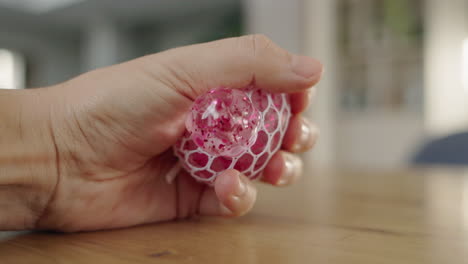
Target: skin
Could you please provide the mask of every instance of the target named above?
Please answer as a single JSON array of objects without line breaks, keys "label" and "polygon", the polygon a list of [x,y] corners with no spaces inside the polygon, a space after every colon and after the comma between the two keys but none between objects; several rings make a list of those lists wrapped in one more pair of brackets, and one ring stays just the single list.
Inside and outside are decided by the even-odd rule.
[{"label": "skin", "polygon": [[216,180],[213,188],[196,182],[183,171],[171,185],[164,178],[176,162],[170,148],[184,132],[184,118],[195,98],[213,88],[220,86],[239,88],[252,84],[267,91],[290,93],[293,116],[283,142],[282,150],[275,154],[266,167],[262,182],[283,187],[292,183],[300,177],[302,165],[300,159],[294,154],[308,150],[314,145],[318,134],[317,128],[300,115],[308,105],[314,92],[312,87],[321,79],[322,65],[314,59],[288,53],[263,35],[253,35],[178,48],[147,56],[128,62],[90,72],[69,81],[50,87],[20,91],[0,91],[0,116],[3,121],[0,128],[0,230],[45,229],[69,232],[118,228],[142,224],[186,218],[196,215],[235,217],[245,214],[254,206],[257,188],[245,176],[234,170],[225,171]]}]

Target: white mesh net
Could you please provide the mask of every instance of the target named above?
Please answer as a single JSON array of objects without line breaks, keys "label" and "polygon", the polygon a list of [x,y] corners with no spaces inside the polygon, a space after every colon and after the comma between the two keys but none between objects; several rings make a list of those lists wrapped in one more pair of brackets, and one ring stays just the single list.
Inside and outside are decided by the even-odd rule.
[{"label": "white mesh net", "polygon": [[235,157],[218,156],[212,155],[197,146],[192,140],[187,131],[174,147],[174,152],[187,172],[197,180],[208,184],[212,184],[219,173],[227,169],[237,169],[252,180],[260,177],[264,168],[270,159],[279,149],[288,125],[291,114],[288,94],[272,94],[259,89],[253,89],[245,91],[254,105],[261,113],[261,120],[259,124],[260,129],[254,142],[246,151]]}]

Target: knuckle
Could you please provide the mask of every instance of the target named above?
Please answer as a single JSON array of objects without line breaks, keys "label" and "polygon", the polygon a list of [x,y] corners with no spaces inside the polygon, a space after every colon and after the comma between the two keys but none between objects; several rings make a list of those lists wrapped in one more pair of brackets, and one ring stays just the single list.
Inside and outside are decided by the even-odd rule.
[{"label": "knuckle", "polygon": [[265,35],[263,34],[253,34],[251,35],[244,36],[239,38],[240,42],[242,42],[243,46],[250,50],[250,52],[248,52],[254,56],[255,56],[259,53],[269,49],[272,45],[272,40]]},{"label": "knuckle", "polygon": [[251,47],[252,46],[254,50],[264,50],[271,46],[272,42],[272,40],[265,35],[261,34],[253,34],[255,35],[251,35],[250,39],[251,43]]},{"label": "knuckle", "polygon": [[250,38],[253,43],[253,45],[255,45],[260,48],[264,47],[268,47],[272,42],[272,40],[265,35],[263,34],[254,34],[250,36]]},{"label": "knuckle", "polygon": [[254,34],[250,35],[239,37],[240,46],[244,47],[244,49],[251,58],[255,60],[258,58],[276,58],[288,62],[290,62],[292,58],[290,53],[277,45],[267,36],[263,34]]}]

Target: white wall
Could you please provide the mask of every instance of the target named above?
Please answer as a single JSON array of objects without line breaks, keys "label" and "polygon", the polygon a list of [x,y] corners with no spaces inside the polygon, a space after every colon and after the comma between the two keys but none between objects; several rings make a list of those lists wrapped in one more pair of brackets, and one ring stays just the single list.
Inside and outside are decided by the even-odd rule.
[{"label": "white wall", "polygon": [[468,68],[462,73],[462,48],[463,40],[468,38],[468,17],[467,13],[468,7],[465,0],[452,0],[448,1],[432,0],[426,0],[425,47],[425,100],[426,128],[431,134],[436,135],[454,132],[461,129],[468,129],[468,91],[463,87],[462,82],[463,76],[468,74]]},{"label": "white wall", "polygon": [[303,6],[303,1],[299,0],[290,0],[286,1],[282,0],[243,0],[244,6],[245,25],[247,33],[261,33],[266,35],[276,43],[284,48],[297,53],[302,51],[303,37],[303,19],[301,10]]},{"label": "white wall", "polygon": [[303,17],[304,29],[302,34],[304,37],[304,50],[305,54],[318,59],[324,64],[324,74],[320,83],[317,87],[317,97],[310,110],[309,113],[320,128],[320,138],[313,152],[309,154],[314,163],[324,166],[336,166],[337,162],[337,133],[338,129],[337,118],[337,104],[338,100],[337,87],[340,82],[340,77],[337,54],[337,6],[336,0],[329,0],[325,1],[317,0],[305,0],[301,13]]}]

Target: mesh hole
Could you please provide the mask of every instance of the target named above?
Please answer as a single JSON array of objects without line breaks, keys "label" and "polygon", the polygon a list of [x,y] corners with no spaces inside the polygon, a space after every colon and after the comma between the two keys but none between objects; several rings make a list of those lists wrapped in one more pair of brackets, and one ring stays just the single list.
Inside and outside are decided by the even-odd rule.
[{"label": "mesh hole", "polygon": [[212,177],[213,175],[214,174],[206,170],[202,170],[202,171],[195,172],[195,175],[199,177],[204,179],[208,179]]},{"label": "mesh hole", "polygon": [[265,148],[267,144],[268,140],[268,136],[266,132],[262,130],[260,132],[259,130],[256,141],[253,146],[252,144],[251,150],[253,154],[258,154],[262,152]]},{"label": "mesh hole", "polygon": [[276,149],[280,142],[281,134],[282,133],[278,132],[273,136],[271,143],[270,151],[272,152]]},{"label": "mesh hole", "polygon": [[268,133],[269,131],[270,133],[276,130],[278,126],[279,118],[278,114],[276,110],[272,108],[270,108],[265,115],[264,126],[264,127]]},{"label": "mesh hole", "polygon": [[273,94],[272,97],[273,103],[276,107],[277,109],[281,109],[283,102],[283,98],[282,94]]},{"label": "mesh hole", "polygon": [[205,167],[208,161],[208,156],[205,154],[196,152],[189,155],[191,156],[188,157],[188,161],[192,166],[200,168]]},{"label": "mesh hole", "polygon": [[214,159],[211,164],[210,169],[216,172],[224,171],[224,170],[228,169],[232,162],[232,159],[228,157],[224,157],[222,156]]},{"label": "mesh hole", "polygon": [[263,166],[266,162],[269,156],[269,153],[264,153],[256,162],[254,166],[254,170],[257,170]]},{"label": "mesh hole", "polygon": [[245,154],[241,156],[241,159],[240,157],[233,168],[242,172],[248,170],[246,169],[250,168],[254,159],[249,153],[245,153]]}]

